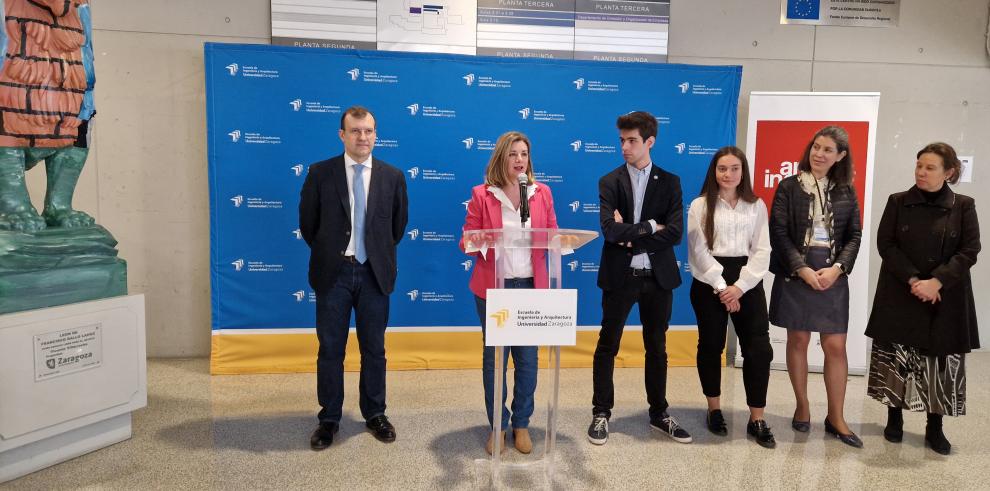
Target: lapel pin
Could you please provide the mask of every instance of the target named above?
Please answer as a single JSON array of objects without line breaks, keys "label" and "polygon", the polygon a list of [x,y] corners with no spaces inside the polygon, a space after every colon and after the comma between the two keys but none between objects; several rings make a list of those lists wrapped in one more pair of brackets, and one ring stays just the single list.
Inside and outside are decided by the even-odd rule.
[{"label": "lapel pin", "polygon": [[652,178],[655,180],[658,180],[658,176],[656,175],[655,174]]}]

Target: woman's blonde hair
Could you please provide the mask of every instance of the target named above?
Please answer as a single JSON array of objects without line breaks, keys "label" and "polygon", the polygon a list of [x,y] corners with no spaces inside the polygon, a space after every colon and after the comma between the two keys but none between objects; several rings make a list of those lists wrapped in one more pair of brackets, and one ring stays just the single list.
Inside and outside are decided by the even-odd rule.
[{"label": "woman's blonde hair", "polygon": [[528,184],[534,183],[531,143],[526,135],[517,131],[510,131],[501,135],[498,139],[487,166],[485,174],[485,184],[500,187],[502,187],[510,183],[509,177],[505,162],[508,157],[511,147],[515,143],[521,141],[526,144],[528,154],[526,174],[528,178]]}]

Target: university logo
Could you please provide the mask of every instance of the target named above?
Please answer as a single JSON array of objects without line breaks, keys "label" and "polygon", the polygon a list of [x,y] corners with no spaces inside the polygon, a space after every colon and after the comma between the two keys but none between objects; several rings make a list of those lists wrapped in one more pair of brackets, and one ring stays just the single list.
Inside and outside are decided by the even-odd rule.
[{"label": "university logo", "polygon": [[674,146],[678,154],[683,154],[684,151],[686,147],[686,143],[680,143]]},{"label": "university logo", "polygon": [[232,138],[232,142],[238,142],[241,137],[241,133],[242,134],[240,130],[234,130],[228,133],[228,135]]},{"label": "university logo", "polygon": [[296,229],[292,231],[294,235],[297,240],[301,240],[303,238],[300,229]]},{"label": "university logo", "polygon": [[467,210],[470,202],[470,200],[467,200],[460,203],[464,206],[465,210]]},{"label": "university logo", "polygon": [[571,82],[575,85],[576,89],[576,90],[580,90],[584,87],[585,83],[585,79],[583,78],[579,78]]},{"label": "university logo", "polygon": [[419,167],[414,167],[407,170],[407,173],[409,173],[411,179],[416,179],[420,171]]},{"label": "university logo", "polygon": [[246,262],[242,259],[237,259],[239,260],[236,260],[231,263],[235,270],[236,271],[241,271],[245,263]]},{"label": "university logo", "polygon": [[305,298],[306,296],[305,291],[301,290],[294,292],[291,295],[294,297],[297,302],[302,302]]},{"label": "university logo", "polygon": [[50,369],[54,369],[56,366],[56,360],[54,359],[50,359],[46,360],[46,366]]},{"label": "university logo", "polygon": [[244,199],[242,195],[238,195],[231,198],[230,199],[233,203],[235,207],[239,208],[243,203]]},{"label": "university logo", "polygon": [[302,102],[301,99],[295,99],[289,103],[292,107],[294,112],[295,111],[299,111],[302,106]]},{"label": "university logo", "polygon": [[475,76],[472,72],[462,77],[465,81],[467,86],[472,86],[475,80]]},{"label": "university logo", "polygon": [[239,70],[239,66],[237,63],[233,63],[225,67],[228,71],[230,76],[236,76]]},{"label": "university logo", "polygon": [[468,271],[470,270],[472,265],[473,265],[473,261],[469,259],[461,263],[460,264],[464,267],[464,271]]},{"label": "university logo", "polygon": [[417,103],[415,103],[408,106],[407,105],[407,109],[411,112],[409,113],[413,116],[415,116],[418,112],[421,106]]},{"label": "university logo", "polygon": [[573,212],[577,212],[581,205],[579,201],[572,201],[569,205],[572,211]]},{"label": "university logo", "polygon": [[577,270],[579,263],[576,259],[572,261],[568,262],[567,265],[572,272]]},{"label": "university logo", "polygon": [[518,111],[518,112],[524,120],[528,119],[529,116],[531,111],[530,108],[526,107]]},{"label": "university logo", "polygon": [[411,240],[416,240],[420,233],[419,229],[414,229],[406,233],[409,235]]},{"label": "university logo", "polygon": [[304,167],[302,164],[298,164],[291,167],[291,168],[293,172],[296,177],[300,177],[303,173]]},{"label": "university logo", "polygon": [[410,301],[414,301],[418,298],[419,294],[419,290],[412,290],[405,293],[409,296],[410,300]]},{"label": "university logo", "polygon": [[356,68],[347,71],[347,74],[351,77],[349,78],[353,81],[359,80],[358,79],[360,75],[360,69]]},{"label": "university logo", "polygon": [[580,151],[582,145],[582,141],[581,140],[577,140],[575,141],[570,143],[574,152],[576,152]]},{"label": "university logo", "polygon": [[464,143],[466,149],[470,150],[474,144],[475,141],[473,137],[469,137],[461,141]]},{"label": "university logo", "polygon": [[686,82],[681,83],[677,86],[680,88],[682,94],[686,94],[687,92],[690,88],[690,83]]},{"label": "university logo", "polygon": [[503,328],[505,323],[509,316],[509,313],[508,309],[502,309],[488,316],[495,320],[497,328]]}]

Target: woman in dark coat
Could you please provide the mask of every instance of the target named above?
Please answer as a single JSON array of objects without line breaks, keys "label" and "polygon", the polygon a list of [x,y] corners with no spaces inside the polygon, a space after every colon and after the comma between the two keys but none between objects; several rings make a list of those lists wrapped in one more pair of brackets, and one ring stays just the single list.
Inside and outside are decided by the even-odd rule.
[{"label": "woman in dark coat", "polygon": [[853,167],[847,131],[837,126],[828,126],[818,131],[807,145],[799,167],[800,173],[783,180],[776,191],[770,213],[771,271],[775,276],[771,292],[769,320],[773,324],[787,329],[787,367],[797,402],[791,427],[800,432],[810,432],[810,407],[807,391],[808,369],[807,352],[812,332],[819,333],[824,356],[824,379],[828,403],[828,412],[824,421],[825,431],[851,446],[862,447],[862,441],[849,428],[844,418],[844,402],[848,370],[846,351],[849,305],[848,275],[852,271],[861,240],[860,212],[853,184]]},{"label": "woman in dark coat", "polygon": [[979,229],[974,200],[970,197],[954,193],[947,184],[958,182],[961,166],[953,148],[946,143],[933,143],[918,151],[915,172],[916,185],[910,189],[890,196],[879,225],[877,241],[882,264],[873,306],[866,334],[873,339],[868,395],[888,406],[888,422],[883,434],[888,441],[899,442],[903,439],[903,409],[928,412],[925,443],[937,452],[946,456],[952,448],[942,430],[942,415],[965,415],[965,354],[980,346],[970,271],[980,250]]}]

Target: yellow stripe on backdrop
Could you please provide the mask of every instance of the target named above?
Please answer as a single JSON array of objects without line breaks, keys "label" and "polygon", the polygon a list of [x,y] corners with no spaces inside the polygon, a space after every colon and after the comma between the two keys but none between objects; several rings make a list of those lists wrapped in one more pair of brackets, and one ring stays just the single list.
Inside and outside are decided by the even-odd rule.
[{"label": "yellow stripe on backdrop", "polygon": [[[211,374],[279,373],[314,372],[317,352],[317,339],[315,333],[281,334],[219,334],[212,336]],[[387,332],[385,338],[388,368],[392,370],[442,369],[463,369],[480,368],[482,340],[480,331],[464,332]],[[670,366],[694,366],[698,336],[696,330],[667,331],[668,362]],[[591,367],[593,355],[598,336],[598,331],[578,331],[576,346],[562,348],[561,366],[568,368]],[[641,331],[625,331],[615,363],[615,367],[643,367],[645,362]],[[346,350],[345,371],[359,371],[360,357],[355,334],[351,331]],[[548,360],[546,349],[540,349],[540,367],[546,367]],[[726,362],[723,354],[722,365]]]}]

